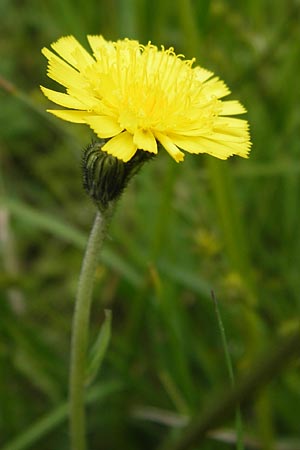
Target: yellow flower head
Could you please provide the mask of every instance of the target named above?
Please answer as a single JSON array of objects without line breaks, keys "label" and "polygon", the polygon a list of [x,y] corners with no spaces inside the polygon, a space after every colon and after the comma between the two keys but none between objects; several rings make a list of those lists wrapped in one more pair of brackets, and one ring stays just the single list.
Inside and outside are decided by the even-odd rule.
[{"label": "yellow flower head", "polygon": [[245,113],[245,108],[237,101],[224,101],[220,99],[231,93],[225,83],[208,71],[198,66],[192,67],[194,60],[184,60],[182,55],[175,55],[173,48],[160,50],[149,42],[145,47],[134,40],[125,39],[114,42],[107,41],[100,35],[87,36],[94,55],[89,54],[73,36],[63,37],[51,45],[56,54],[46,48],[41,51],[48,60],[48,76],[66,88],[66,94],[41,87],[44,94],[54,103],[69,109],[47,110],[60,118],[71,122],[88,124],[99,137],[107,140],[102,150],[126,162],[132,158],[138,149],[157,154],[159,142],[177,162],[182,161],[185,155],[180,149],[196,154],[207,153],[224,160],[233,154],[247,157],[251,145],[247,121],[227,116]]}]

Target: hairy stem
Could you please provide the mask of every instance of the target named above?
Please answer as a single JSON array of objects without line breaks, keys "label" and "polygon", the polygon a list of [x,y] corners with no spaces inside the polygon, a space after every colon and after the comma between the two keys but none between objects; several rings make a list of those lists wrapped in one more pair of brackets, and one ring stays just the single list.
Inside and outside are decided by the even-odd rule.
[{"label": "hairy stem", "polygon": [[70,374],[70,427],[72,450],[87,450],[86,437],[85,412],[84,404],[85,398],[85,380],[87,360],[87,353],[89,329],[89,322],[93,288],[94,276],[100,250],[106,233],[107,225],[110,215],[109,211],[102,213],[97,213],[93,227],[91,231],[82,265],[78,286],[72,329],[71,359]]}]

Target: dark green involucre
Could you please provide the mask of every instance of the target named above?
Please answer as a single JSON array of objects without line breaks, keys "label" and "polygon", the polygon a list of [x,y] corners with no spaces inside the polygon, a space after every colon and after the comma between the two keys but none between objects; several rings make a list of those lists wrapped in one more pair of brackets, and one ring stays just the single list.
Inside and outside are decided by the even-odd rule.
[{"label": "dark green involucre", "polygon": [[143,164],[154,156],[148,152],[138,150],[132,159],[128,162],[124,162],[117,158],[102,151],[102,147],[106,141],[102,140],[100,141],[91,143],[84,151],[82,161],[83,183],[84,188],[87,193],[95,202],[101,211],[105,211],[111,202],[118,199],[132,177],[136,174]]}]

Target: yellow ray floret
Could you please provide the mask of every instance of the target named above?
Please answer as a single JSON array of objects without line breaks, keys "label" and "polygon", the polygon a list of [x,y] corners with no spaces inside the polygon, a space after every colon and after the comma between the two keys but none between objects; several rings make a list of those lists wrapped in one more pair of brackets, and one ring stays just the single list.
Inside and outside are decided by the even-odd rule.
[{"label": "yellow ray floret", "polygon": [[140,45],[138,41],[126,39],[115,42],[106,41],[102,36],[88,36],[88,41],[92,50],[92,56],[72,35],[60,39],[51,45],[55,53],[45,48],[41,51],[48,60],[48,76],[65,88],[65,92],[58,92],[41,86],[44,94],[53,102],[67,109],[47,110],[61,119],[76,123],[86,123],[99,137],[108,140],[102,149],[125,162],[130,160],[138,149],[155,154],[158,152],[158,142],[178,163],[184,159],[184,151],[197,154],[207,153],[221,159],[225,159],[232,155],[247,157],[251,146],[248,121],[231,117],[247,112],[237,100],[221,100],[230,93],[226,84],[211,72],[199,66],[193,67],[194,60],[185,60],[182,55],[176,55],[173,48],[159,49],[150,43],[144,46]]}]

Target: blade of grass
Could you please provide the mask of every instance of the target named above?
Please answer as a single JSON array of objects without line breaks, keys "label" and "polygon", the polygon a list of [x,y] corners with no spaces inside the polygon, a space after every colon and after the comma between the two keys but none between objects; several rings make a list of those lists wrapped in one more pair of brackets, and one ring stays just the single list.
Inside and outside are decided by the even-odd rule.
[{"label": "blade of grass", "polygon": [[[219,307],[218,302],[215,296],[214,291],[211,291],[211,295],[215,308],[217,320],[218,325],[221,336],[222,343],[225,357],[226,364],[230,382],[233,389],[235,386],[235,379],[229,350],[226,335],[225,330],[220,311]],[[241,413],[239,405],[237,403],[236,410],[236,418],[235,420],[237,436],[237,441],[236,446],[237,450],[244,450],[243,437],[243,426]]]},{"label": "blade of grass", "polygon": [[[68,402],[65,402],[57,407],[49,413],[40,419],[29,428],[3,447],[2,450],[25,450],[34,446],[41,439],[46,436],[58,426],[66,420],[67,418],[69,406]],[[91,404],[96,401],[98,402],[106,397],[122,388],[122,384],[118,381],[110,381],[112,382],[103,383],[92,388],[90,390],[87,394],[86,399],[87,404]]]},{"label": "blade of grass", "polygon": [[105,318],[103,323],[101,327],[97,338],[95,342],[90,351],[86,377],[86,386],[91,385],[98,373],[102,364],[105,355],[110,341],[111,335],[111,327],[112,315],[111,310],[104,310],[105,314]]},{"label": "blade of grass", "polygon": [[175,442],[173,440],[169,441],[164,445],[163,450],[187,450],[192,448],[196,444],[199,446],[206,436],[208,432],[230,417],[235,410],[237,403],[244,405],[252,400],[259,390],[283,370],[289,361],[300,354],[299,346],[300,332],[300,326],[297,331],[287,336],[279,342],[276,342],[269,351],[252,365],[253,369],[239,382],[237,382],[237,387],[226,394],[220,399],[218,395],[214,401],[210,401],[210,405],[205,412],[193,420],[183,433]]},{"label": "blade of grass", "polygon": [[[84,249],[87,237],[86,237],[85,233],[79,230],[73,225],[64,223],[64,222],[40,210],[37,210],[19,201],[12,199],[5,199],[4,203],[8,210],[20,220],[24,221],[35,227],[46,231],[62,239],[75,245],[80,249]],[[129,282],[134,286],[138,286],[143,282],[140,276],[136,271],[128,262],[123,259],[112,250],[107,248],[103,250],[101,257],[103,263],[117,271]]]}]

